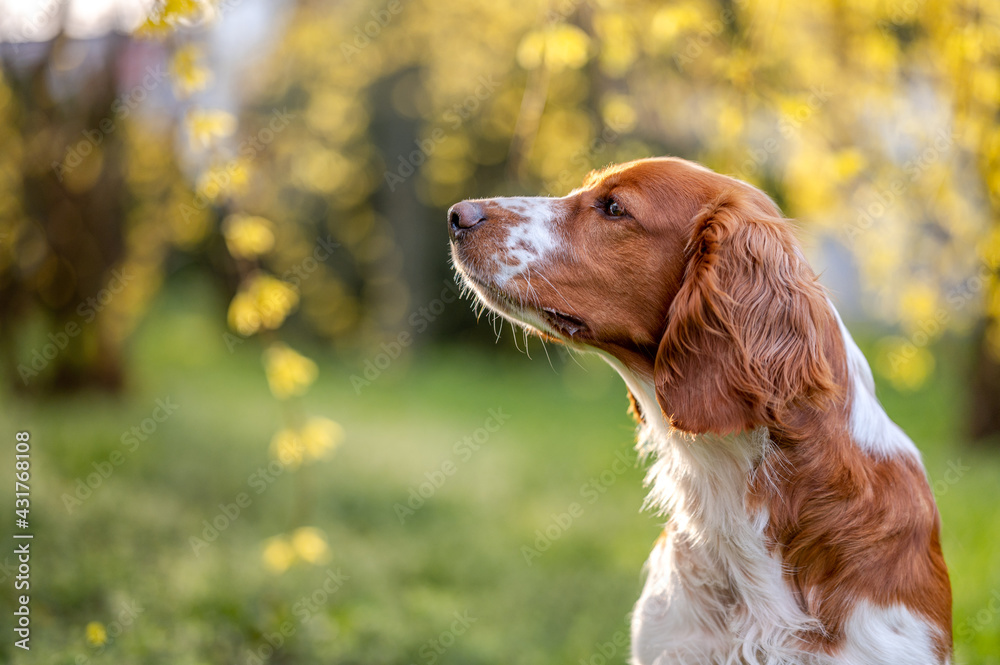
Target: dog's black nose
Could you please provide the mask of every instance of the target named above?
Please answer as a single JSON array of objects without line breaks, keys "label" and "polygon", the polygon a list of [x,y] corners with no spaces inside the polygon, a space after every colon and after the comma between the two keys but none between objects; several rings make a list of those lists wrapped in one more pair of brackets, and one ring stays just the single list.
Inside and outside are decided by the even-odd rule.
[{"label": "dog's black nose", "polygon": [[482,207],[479,203],[471,201],[463,201],[452,206],[448,213],[449,229],[451,234],[456,237],[462,233],[482,222],[486,219],[484,215]]}]

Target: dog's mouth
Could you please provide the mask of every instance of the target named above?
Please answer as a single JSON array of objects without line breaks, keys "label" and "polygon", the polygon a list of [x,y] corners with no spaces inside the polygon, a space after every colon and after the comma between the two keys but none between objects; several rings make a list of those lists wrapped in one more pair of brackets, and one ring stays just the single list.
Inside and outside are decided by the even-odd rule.
[{"label": "dog's mouth", "polygon": [[519,296],[513,295],[458,265],[461,278],[472,287],[481,302],[491,309],[545,338],[552,338],[567,341],[578,341],[589,331],[586,322],[578,316],[561,310],[528,302]]},{"label": "dog's mouth", "polygon": [[543,307],[540,311],[544,320],[555,330],[567,336],[572,338],[587,330],[587,325],[581,318],[552,308]]}]

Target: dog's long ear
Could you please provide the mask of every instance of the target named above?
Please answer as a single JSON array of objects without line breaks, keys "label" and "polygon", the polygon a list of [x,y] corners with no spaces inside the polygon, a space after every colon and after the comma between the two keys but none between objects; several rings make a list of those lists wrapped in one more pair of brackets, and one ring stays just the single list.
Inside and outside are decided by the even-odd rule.
[{"label": "dog's long ear", "polygon": [[688,432],[732,433],[765,424],[781,424],[792,406],[806,404],[823,405],[837,390],[828,351],[835,324],[825,295],[798,247],[789,224],[759,203],[750,202],[744,193],[734,191],[723,194],[697,214],[687,250],[687,263],[681,288],[670,306],[667,325],[656,355],[654,375],[658,403],[673,425]]}]

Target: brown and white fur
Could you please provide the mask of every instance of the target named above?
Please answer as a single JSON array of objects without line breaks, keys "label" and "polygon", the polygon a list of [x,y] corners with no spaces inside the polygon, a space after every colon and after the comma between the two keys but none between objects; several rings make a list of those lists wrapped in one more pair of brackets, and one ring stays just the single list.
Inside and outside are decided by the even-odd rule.
[{"label": "brown and white fur", "polygon": [[639,449],[654,459],[648,474],[649,504],[670,518],[647,563],[647,581],[632,618],[632,663],[639,664],[939,665],[951,661],[951,590],[939,540],[939,516],[916,447],[885,413],[876,398],[871,370],[802,254],[790,224],[766,195],[749,185],[681,159],[663,158],[634,161],[591,174],[581,187],[564,197],[495,198],[460,202],[448,212],[452,257],[460,276],[486,306],[539,335],[604,357],[624,378],[639,425]]}]

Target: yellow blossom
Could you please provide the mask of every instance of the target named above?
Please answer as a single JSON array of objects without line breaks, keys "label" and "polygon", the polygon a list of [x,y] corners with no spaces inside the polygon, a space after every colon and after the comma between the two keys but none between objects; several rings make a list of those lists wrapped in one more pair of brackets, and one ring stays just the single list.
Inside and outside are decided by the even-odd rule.
[{"label": "yellow blossom", "polygon": [[233,214],[226,219],[223,225],[224,234],[227,246],[230,252],[235,258],[253,259],[270,251],[274,245],[274,236],[271,222],[263,217],[238,214]]},{"label": "yellow blossom", "polygon": [[583,66],[589,59],[589,49],[590,39],[586,32],[575,26],[568,24],[558,24],[550,33],[546,42],[546,61],[549,67],[555,71],[566,68],[577,69]]},{"label": "yellow blossom", "polygon": [[919,346],[909,339],[898,337],[887,337],[880,341],[875,365],[877,370],[889,380],[897,390],[915,390],[922,386],[930,375],[934,368],[934,356],[923,346]]},{"label": "yellow blossom", "polygon": [[616,94],[610,94],[603,100],[602,109],[602,116],[605,125],[617,132],[627,132],[633,129],[637,122],[637,113],[627,96]]},{"label": "yellow blossom", "polygon": [[319,563],[327,559],[329,554],[329,547],[321,531],[313,527],[301,527],[293,532],[291,539],[291,545],[297,555],[303,560],[310,563]]},{"label": "yellow blossom", "polygon": [[267,540],[263,552],[263,559],[266,566],[273,571],[279,573],[283,572],[289,568],[295,561],[296,555],[295,551],[289,542],[283,536],[277,536]]},{"label": "yellow blossom", "polygon": [[313,361],[303,356],[281,342],[274,344],[265,351],[264,359],[268,383],[272,393],[277,399],[286,399],[292,396],[304,393],[315,380],[318,374],[317,366]]},{"label": "yellow blossom", "polygon": [[242,336],[246,337],[255,333],[260,329],[260,316],[256,309],[254,296],[245,291],[240,291],[234,297],[229,306],[227,317],[230,328]]},{"label": "yellow blossom", "polygon": [[213,145],[217,139],[231,135],[236,130],[236,118],[228,112],[219,110],[193,110],[187,114],[186,123],[192,149],[203,150]]},{"label": "yellow blossom", "polygon": [[719,136],[731,139],[739,135],[744,130],[744,118],[740,109],[734,105],[725,105],[719,111],[717,118],[717,124]]},{"label": "yellow blossom", "polygon": [[298,432],[291,429],[282,429],[273,436],[270,445],[270,450],[271,456],[277,460],[283,465],[292,469],[296,468],[302,463],[304,455],[306,451]]},{"label": "yellow blossom", "polygon": [[261,318],[261,325],[268,329],[277,329],[299,301],[298,293],[292,285],[265,274],[257,277],[254,281],[251,288],[256,298],[256,306]]},{"label": "yellow blossom", "polygon": [[340,444],[344,436],[344,431],[341,425],[329,419],[320,417],[315,417],[308,420],[300,431],[299,436],[302,445],[307,456],[313,459],[319,459],[329,454]]},{"label": "yellow blossom", "polygon": [[181,96],[187,96],[206,87],[211,78],[211,72],[201,64],[203,53],[201,49],[192,43],[179,48],[171,59],[170,70],[175,89]]},{"label": "yellow blossom", "polygon": [[560,71],[566,69],[579,69],[589,60],[589,36],[577,27],[566,24],[559,24],[544,31],[533,31],[524,36],[517,50],[517,61],[524,69],[536,69],[543,63],[552,71]]},{"label": "yellow blossom", "polygon": [[976,246],[979,254],[988,266],[993,269],[1000,267],[1000,228],[994,228],[987,233],[985,238]]},{"label": "yellow blossom", "polygon": [[200,12],[200,5],[198,0],[162,0],[153,5],[144,23],[135,30],[137,35],[147,37],[159,37],[174,30],[176,26],[192,23]]},{"label": "yellow blossom", "polygon": [[89,622],[85,629],[87,643],[95,647],[99,647],[103,645],[107,642],[107,633],[103,624],[99,622]]},{"label": "yellow blossom", "polygon": [[249,181],[250,173],[247,161],[242,159],[235,159],[223,164],[219,164],[208,169],[200,175],[196,184],[196,192],[210,201],[214,202],[224,198],[228,195],[245,191]]},{"label": "yellow blossom", "polygon": [[910,329],[917,329],[923,323],[934,318],[938,299],[936,290],[927,283],[915,282],[906,286],[901,294],[900,313],[902,322]]},{"label": "yellow blossom", "polygon": [[278,328],[299,303],[299,295],[295,288],[289,284],[266,274],[257,274],[250,277],[233,299],[228,310],[228,323],[233,330],[244,337],[254,334],[263,328],[272,330]]}]

